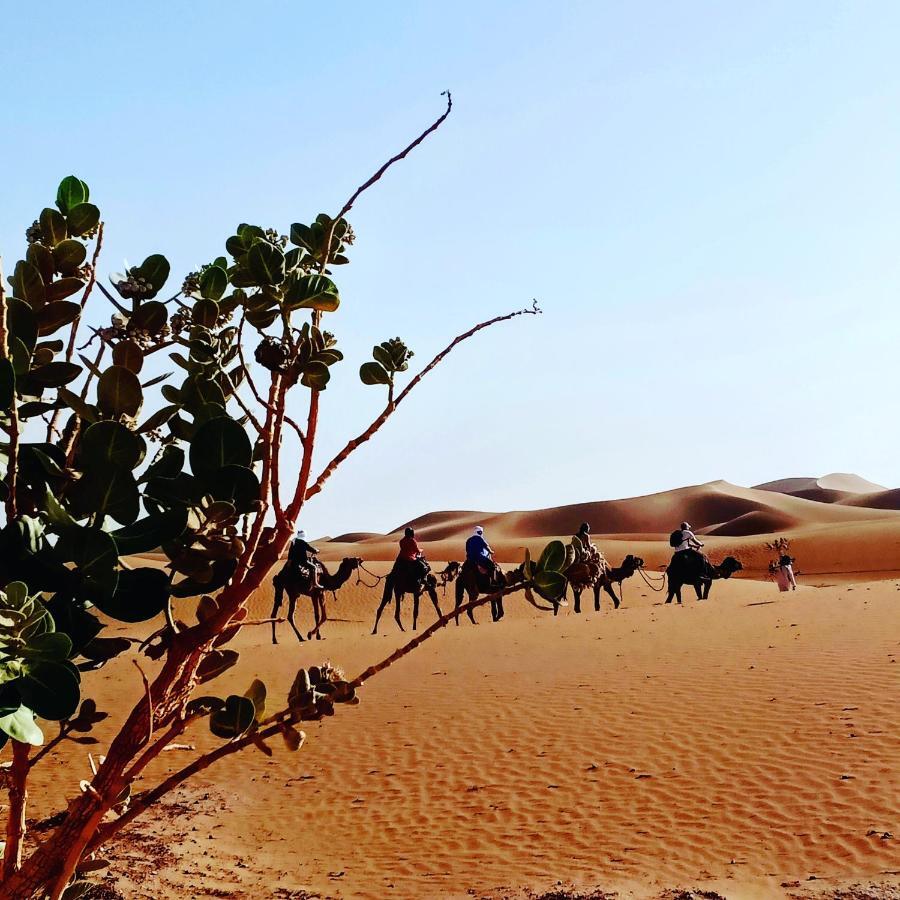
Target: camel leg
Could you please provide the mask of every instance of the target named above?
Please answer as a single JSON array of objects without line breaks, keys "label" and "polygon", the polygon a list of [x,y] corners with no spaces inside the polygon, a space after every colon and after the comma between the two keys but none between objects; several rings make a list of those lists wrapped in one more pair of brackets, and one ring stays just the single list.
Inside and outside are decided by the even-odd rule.
[{"label": "camel leg", "polygon": [[595,612],[601,612],[601,605],[600,598],[601,592],[605,586],[602,580],[598,580],[593,586],[594,600],[594,608]]},{"label": "camel leg", "polygon": [[271,615],[272,623],[272,643],[273,645],[277,644],[276,624],[275,620],[283,602],[283,588],[280,583],[276,585],[273,607]]},{"label": "camel leg", "polygon": [[620,607],[620,601],[615,592],[614,587],[612,582],[606,582],[602,588],[609,594],[612,599],[614,604],[614,608],[617,609]]},{"label": "camel leg", "polygon": [[395,620],[401,631],[404,631],[401,618],[401,606],[402,594],[398,589],[395,593]]},{"label": "camel leg", "polygon": [[418,591],[415,591],[413,595],[413,619],[412,630],[415,631],[417,630],[417,622],[419,607],[420,595]]},{"label": "camel leg", "polygon": [[315,623],[314,629],[308,634],[308,638],[312,638],[314,633],[317,640],[323,640],[321,629],[327,619],[327,614],[325,604],[325,597],[324,592],[320,592],[313,597],[313,607]]},{"label": "camel leg", "polygon": [[288,621],[290,626],[294,632],[299,642],[304,642],[304,639],[298,629],[295,622],[295,616],[297,601],[297,595],[289,595],[288,602]]},{"label": "camel leg", "polygon": [[712,581],[710,580],[704,583],[703,598],[701,599],[707,600],[709,596],[711,589]]},{"label": "camel leg", "polygon": [[[477,625],[478,623],[475,618],[474,614],[474,610],[470,608],[467,612],[467,614],[472,624]],[[469,593],[468,599],[471,600],[477,599],[477,591],[474,597]]]},{"label": "camel leg", "polygon": [[505,613],[503,601],[503,597],[498,597],[494,602],[496,606],[496,617],[495,621],[500,621],[504,617]]},{"label": "camel leg", "polygon": [[697,582],[693,585],[697,596],[697,600],[699,601],[703,599],[702,591],[701,582]]},{"label": "camel leg", "polygon": [[573,588],[574,606],[574,613],[579,614],[581,613],[581,606],[580,602],[581,596],[582,591],[577,589]]},{"label": "camel leg", "polygon": [[459,626],[459,613],[458,611],[463,602],[464,591],[462,583],[458,582],[455,589],[455,615],[454,617],[456,626]]},{"label": "camel leg", "polygon": [[428,594],[432,602],[436,612],[438,619],[440,619],[443,615],[439,604],[436,590],[433,588],[428,588]]},{"label": "camel leg", "polygon": [[377,610],[375,621],[372,632],[373,635],[377,633],[380,618],[384,610],[389,603],[391,598],[389,594],[383,598]]}]

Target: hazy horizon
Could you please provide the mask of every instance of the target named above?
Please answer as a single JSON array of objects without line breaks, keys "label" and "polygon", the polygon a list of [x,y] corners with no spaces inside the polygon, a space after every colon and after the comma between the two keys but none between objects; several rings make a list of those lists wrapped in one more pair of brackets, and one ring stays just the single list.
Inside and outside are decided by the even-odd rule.
[{"label": "hazy horizon", "polygon": [[517,319],[481,334],[452,354],[310,504],[301,522],[309,534],[382,531],[432,509],[527,509],[640,495],[721,478],[746,486],[805,473],[854,472],[889,487],[900,483],[895,395],[900,216],[897,35],[900,6],[888,3],[713,4],[476,3],[358,6],[303,8],[276,1],[258,15],[233,5],[160,3],[116,13],[92,1],[75,7],[51,2],[5,10],[7,73],[0,90],[8,134],[0,154],[7,174],[0,237],[7,272],[24,251],[24,231],[70,171],[87,180],[106,221],[101,277],[157,251],[170,257],[176,287],[185,273],[217,255],[238,221],[279,228],[337,210],[357,185],[441,112],[445,88],[453,91],[454,111],[442,129],[362,198],[350,218],[358,237],[349,266],[336,273],[344,302],[329,322],[346,356],[323,397],[319,467],[378,413],[384,393],[361,385],[356,372],[375,342],[400,334],[415,349],[414,371],[472,323],[539,301],[545,315]]}]

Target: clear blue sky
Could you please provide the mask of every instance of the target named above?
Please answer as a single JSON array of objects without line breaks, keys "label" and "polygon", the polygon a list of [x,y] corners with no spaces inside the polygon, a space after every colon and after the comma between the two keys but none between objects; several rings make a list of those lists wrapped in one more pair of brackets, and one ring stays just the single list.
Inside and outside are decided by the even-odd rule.
[{"label": "clear blue sky", "polygon": [[897,341],[900,322],[900,68],[897,63],[900,5],[892,2],[672,2],[246,3],[63,4],[3,5],[4,69],[0,90],[5,127],[0,153],[3,188],[0,247],[6,261],[22,253],[24,230],[69,171],[87,180],[107,223],[104,274],[159,250],[179,274],[215,256],[240,220],[279,227],[339,208],[353,188],[442,109],[441,90],[453,90],[455,111],[440,133],[362,199],[351,218],[358,235],[351,266],[340,272],[343,306],[330,321],[348,358],[325,395],[322,460],[375,414],[382,394],[359,384],[356,371],[374,341],[402,334],[424,362],[452,336],[479,320],[539,298],[546,314],[488,331],[452,356],[307,510],[310,533],[388,529],[423,511],[446,508],[504,510],[631,495],[722,477],[745,485],[789,475],[852,471],[888,485],[900,484]]}]

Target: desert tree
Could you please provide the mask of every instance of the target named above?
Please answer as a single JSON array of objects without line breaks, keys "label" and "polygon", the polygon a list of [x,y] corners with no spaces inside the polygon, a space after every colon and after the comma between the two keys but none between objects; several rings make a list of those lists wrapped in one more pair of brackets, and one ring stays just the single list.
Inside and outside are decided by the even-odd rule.
[{"label": "desert tree", "polygon": [[[157,251],[104,284],[97,271],[105,227],[86,183],[71,175],[60,182],[54,205],[44,208],[26,232],[27,251],[0,283],[0,480],[0,740],[3,786],[8,796],[0,898],[76,898],[89,889],[85,874],[102,866],[101,851],[160,798],[221,758],[252,748],[271,755],[274,738],[295,752],[304,740],[299,724],[334,714],[336,704],[354,704],[364,683],[409,653],[447,624],[449,615],[352,679],[328,665],[307,666],[276,692],[255,680],[243,694],[217,695],[214,682],[239,659],[230,642],[249,622],[246,604],[284,553],[302,509],[353,452],[377,433],[414,388],[459,344],[493,325],[538,312],[537,304],[483,321],[458,336],[401,387],[413,353],[399,337],[378,342],[358,373],[363,384],[387,387],[384,409],[317,472],[315,452],[331,371],[343,360],[335,334],[325,327],[342,303],[334,273],[346,264],[355,236],[346,218],[361,195],[443,123],[452,109],[449,93],[443,114],[358,188],[338,212],[281,231],[244,223],[225,239],[224,253],[182,279],[180,289],[167,291],[170,263]],[[42,761],[76,743],[97,743],[89,731],[107,716],[90,696],[92,672],[119,655],[132,656],[144,681],[140,698],[121,721],[112,722],[101,760],[37,844],[25,834],[29,778]],[[152,761],[186,731],[205,726],[220,742],[139,793],[132,789]],[[526,558],[526,580],[501,591],[557,599],[565,589],[563,546],[555,541],[534,564]],[[103,634],[109,622],[152,623],[143,642]],[[300,443],[300,467],[282,460],[282,441],[289,430]],[[88,327],[87,313],[108,303],[109,325]],[[165,566],[141,565],[140,553],[161,552]],[[180,374],[151,374],[166,357]],[[137,661],[150,657],[149,678]],[[288,409],[306,410],[297,422]],[[463,608],[491,602],[488,595]]]}]

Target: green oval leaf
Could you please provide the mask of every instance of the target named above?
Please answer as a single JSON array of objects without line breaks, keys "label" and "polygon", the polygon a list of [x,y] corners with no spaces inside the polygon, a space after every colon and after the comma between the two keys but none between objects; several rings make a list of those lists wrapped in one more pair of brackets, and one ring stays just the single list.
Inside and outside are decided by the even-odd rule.
[{"label": "green oval leaf", "polygon": [[224,707],[212,712],[210,716],[210,731],[218,737],[230,740],[239,737],[248,731],[255,721],[255,709],[253,701],[245,697],[231,695],[226,698]]},{"label": "green oval leaf", "polygon": [[41,306],[45,301],[45,285],[38,268],[25,260],[20,260],[16,265],[13,278],[15,284],[14,291],[15,295],[35,309]]},{"label": "green oval leaf", "polygon": [[56,721],[67,719],[77,711],[80,699],[80,685],[77,677],[70,667],[59,662],[39,661],[28,666],[28,674],[16,680],[15,685],[24,704],[38,716],[47,720]]},{"label": "green oval leaf", "polygon": [[75,176],[71,175],[63,179],[58,187],[57,198],[57,205],[62,214],[66,215],[71,209],[89,199],[89,189],[86,184]]},{"label": "green oval leaf", "polygon": [[46,286],[46,302],[51,303],[61,300],[78,292],[84,287],[85,283],[82,279],[75,277],[63,277]]},{"label": "green oval leaf", "polygon": [[113,360],[114,364],[124,367],[136,374],[140,372],[142,368],[144,360],[144,354],[139,344],[133,340],[127,339],[118,342],[113,349]]},{"label": "green oval leaf", "polygon": [[324,390],[330,378],[330,372],[327,365],[323,362],[314,360],[304,366],[301,382],[304,386],[318,390]]},{"label": "green oval leaf", "polygon": [[390,376],[383,366],[376,362],[366,362],[360,368],[360,377],[362,382],[367,385],[374,385],[379,384],[388,386],[391,382]]},{"label": "green oval leaf", "polygon": [[170,273],[170,265],[166,257],[160,254],[151,254],[133,273],[142,278],[152,286],[153,293],[145,296],[152,297],[165,285]]},{"label": "green oval leaf", "polygon": [[52,248],[67,238],[67,231],[65,219],[59,211],[48,207],[42,211],[39,218],[39,222],[43,239],[48,246]]},{"label": "green oval leaf", "polygon": [[239,514],[245,514],[253,511],[260,494],[260,483],[256,475],[249,467],[233,464],[229,464],[214,472],[206,473],[203,477],[203,483],[216,500],[231,502]]},{"label": "green oval leaf", "polygon": [[250,249],[247,255],[247,264],[251,274],[259,285],[276,285],[281,283],[285,276],[285,262],[284,255],[281,250],[264,239],[254,244]]},{"label": "green oval leaf", "polygon": [[567,583],[566,577],[559,572],[550,570],[544,571],[539,570],[535,575],[533,581],[536,592],[545,599],[554,602],[562,598],[565,592]]},{"label": "green oval leaf", "polygon": [[32,711],[21,705],[17,710],[4,716],[0,717],[0,731],[21,743],[25,743],[35,746],[40,746],[44,741],[43,733],[35,722]]},{"label": "green oval leaf", "polygon": [[169,578],[163,570],[147,567],[143,567],[130,570],[120,570],[117,589],[111,599],[104,598],[95,605],[105,614],[120,621],[131,623],[146,621],[160,614],[167,604],[170,594]]},{"label": "green oval leaf", "polygon": [[168,316],[165,305],[158,301],[145,301],[141,305],[130,319],[130,324],[140,330],[146,331],[153,335],[159,334],[167,324]]},{"label": "green oval leaf", "polygon": [[192,473],[201,479],[229,465],[249,467],[252,461],[252,445],[244,429],[235,420],[221,416],[210,420],[200,427],[191,443],[189,456]]},{"label": "green oval leaf", "polygon": [[228,285],[228,275],[224,268],[217,265],[212,265],[204,271],[200,278],[200,292],[202,297],[210,300],[217,301],[223,296]]},{"label": "green oval leaf", "polygon": [[93,204],[85,202],[70,208],[66,218],[67,228],[70,235],[75,236],[81,236],[90,232],[98,226],[100,219],[100,210]]},{"label": "green oval leaf", "polygon": [[97,395],[99,408],[109,415],[116,416],[126,415],[133,417],[139,412],[143,399],[142,389],[139,380],[135,374],[122,366],[114,365],[103,372],[98,382]]},{"label": "green oval leaf", "polygon": [[90,470],[73,486],[70,493],[73,509],[80,518],[93,513],[110,516],[123,525],[132,524],[138,517],[140,496],[138,487],[130,470],[108,465]]},{"label": "green oval leaf", "polygon": [[48,303],[37,312],[36,319],[39,337],[51,334],[60,328],[73,322],[81,312],[80,304],[65,300]]},{"label": "green oval leaf", "polygon": [[210,329],[214,328],[220,313],[218,303],[212,299],[201,299],[194,305],[193,312],[193,320],[196,324]]},{"label": "green oval leaf", "polygon": [[78,268],[82,266],[85,261],[87,253],[85,245],[81,241],[73,239],[67,239],[60,242],[54,247],[52,255],[57,271],[64,275],[74,275]]},{"label": "green oval leaf", "polygon": [[290,309],[313,309],[324,312],[334,312],[339,306],[340,301],[337,288],[333,281],[322,275],[315,275],[310,274],[295,276],[286,290],[284,298],[286,306]]},{"label": "green oval leaf", "polygon": [[78,364],[63,362],[53,362],[31,370],[28,375],[29,381],[40,386],[52,388],[61,387],[75,380],[81,373],[81,368]]},{"label": "green oval leaf", "polygon": [[538,561],[538,572],[543,571],[560,572],[564,566],[566,556],[564,544],[560,541],[552,541],[547,544]]},{"label": "green oval leaf", "polygon": [[110,464],[131,470],[137,467],[144,458],[146,446],[142,438],[120,423],[111,421],[102,421],[91,425],[84,433],[81,445],[81,454],[87,465],[92,467]]},{"label": "green oval leaf", "polygon": [[156,551],[165,543],[176,539],[183,534],[187,526],[188,512],[186,507],[177,507],[160,514],[146,517],[111,533],[115,541],[118,552],[122,555],[132,555]]}]

